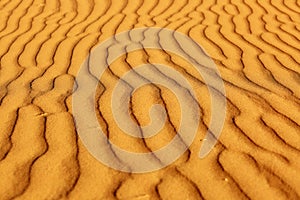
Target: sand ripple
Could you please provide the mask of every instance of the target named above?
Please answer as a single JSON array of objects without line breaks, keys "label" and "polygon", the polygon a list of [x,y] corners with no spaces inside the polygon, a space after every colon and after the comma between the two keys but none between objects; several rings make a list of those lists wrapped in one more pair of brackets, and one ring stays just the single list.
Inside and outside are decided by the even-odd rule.
[{"label": "sand ripple", "polygon": [[[56,0],[50,1],[34,0],[1,0],[0,5],[0,194],[1,199],[170,199],[300,199],[300,38],[300,5],[299,1],[279,0],[235,0],[181,1],[177,0],[155,1],[120,1],[108,0],[96,1]],[[185,60],[168,52],[152,50],[136,51],[122,56],[109,67],[97,90],[98,119],[111,141],[122,148],[130,151],[145,152],[156,150],[168,143],[176,133],[178,126],[178,103],[171,92],[166,89],[151,85],[139,90],[133,95],[130,108],[134,119],[139,124],[149,123],[148,109],[154,102],[165,106],[167,113],[167,122],[158,136],[146,139],[132,138],[122,133],[116,126],[110,108],[110,97],[113,87],[124,73],[138,65],[150,62],[161,63],[172,67],[182,74],[196,90],[196,94],[202,114],[199,132],[189,150],[173,164],[156,172],[144,174],[135,174],[119,172],[105,166],[91,156],[76,134],[72,114],[72,93],[74,81],[81,64],[94,46],[117,33],[135,28],[153,26],[167,28],[186,34],[198,42],[210,55],[218,67],[225,84],[227,99],[227,113],[226,120],[220,140],[213,150],[204,160],[197,156],[210,120],[210,107],[209,94],[203,79]]]}]

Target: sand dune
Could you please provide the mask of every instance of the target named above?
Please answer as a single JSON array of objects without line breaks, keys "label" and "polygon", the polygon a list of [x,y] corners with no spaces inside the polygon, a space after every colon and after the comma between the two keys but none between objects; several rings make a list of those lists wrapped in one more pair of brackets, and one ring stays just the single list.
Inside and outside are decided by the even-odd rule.
[{"label": "sand dune", "polygon": [[[68,0],[64,1],[2,0],[0,4],[0,186],[0,199],[120,199],[124,200],[173,199],[300,199],[300,34],[300,5],[299,1],[279,0],[237,0],[181,1],[177,0],[155,1],[84,1]],[[131,117],[140,125],[147,125],[150,120],[148,113],[151,106],[156,103],[163,105],[167,112],[167,120],[162,130],[156,136],[145,139],[134,138],[123,133],[115,122],[111,109],[111,95],[117,82],[125,73],[139,65],[149,63],[161,63],[169,66],[183,75],[193,88],[201,111],[201,119],[196,137],[189,149],[174,163],[157,171],[139,174],[122,172],[107,167],[91,155],[78,136],[73,118],[72,99],[73,88],[77,74],[82,64],[94,47],[117,33],[141,27],[159,27],[175,30],[190,37],[201,45],[214,61],[224,82],[227,98],[225,123],[219,141],[206,158],[199,159],[198,155],[211,119],[211,103],[208,90],[203,78],[186,60],[169,52],[149,49],[140,50],[125,54],[113,62],[105,72],[97,88],[96,103],[98,120],[111,142],[123,149],[134,152],[152,152],[164,146],[176,135],[180,121],[180,106],[173,93],[168,89],[151,84],[138,89],[133,95],[130,103]]]}]

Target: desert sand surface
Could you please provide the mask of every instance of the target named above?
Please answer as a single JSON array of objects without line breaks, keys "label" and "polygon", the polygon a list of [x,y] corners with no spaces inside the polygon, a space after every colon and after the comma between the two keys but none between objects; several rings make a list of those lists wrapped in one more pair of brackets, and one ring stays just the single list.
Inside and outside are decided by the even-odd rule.
[{"label": "desert sand surface", "polygon": [[[67,199],[90,200],[95,199],[146,200],[247,199],[300,199],[300,2],[291,0],[155,0],[151,1],[139,0],[90,0],[86,1],[72,0],[0,0],[0,200],[16,199],[20,200]],[[219,141],[205,158],[199,159],[198,154],[210,122],[211,104],[207,87],[203,79],[187,61],[169,52],[148,49],[140,50],[122,55],[110,65],[100,80],[95,97],[98,121],[110,141],[121,148],[131,152],[150,152],[161,148],[169,142],[176,133],[180,119],[180,108],[175,96],[169,89],[150,84],[135,91],[130,102],[131,117],[140,125],[147,125],[150,120],[148,112],[152,104],[159,104],[165,106],[168,118],[162,130],[155,136],[145,139],[135,138],[127,135],[117,127],[112,114],[110,100],[114,86],[123,74],[139,65],[151,62],[165,64],[182,74],[190,83],[194,89],[202,113],[198,131],[192,144],[184,154],[172,164],[162,169],[147,173],[132,173],[115,170],[103,164],[92,156],[78,135],[72,112],[72,97],[75,80],[80,67],[94,47],[117,33],[141,27],[159,27],[175,30],[190,37],[202,46],[214,61],[224,82],[227,97],[225,122]]]}]

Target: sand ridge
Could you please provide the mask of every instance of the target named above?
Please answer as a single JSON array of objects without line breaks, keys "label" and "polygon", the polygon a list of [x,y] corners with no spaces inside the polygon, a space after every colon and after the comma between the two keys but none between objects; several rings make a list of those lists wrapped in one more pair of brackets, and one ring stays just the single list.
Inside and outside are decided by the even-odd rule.
[{"label": "sand ridge", "polygon": [[[204,199],[300,199],[300,55],[300,5],[298,1],[279,0],[237,0],[181,1],[177,0],[135,1],[116,1],[112,0],[90,1],[2,0],[0,4],[0,186],[0,199]],[[138,65],[153,62],[163,63],[183,74],[195,89],[202,115],[198,133],[190,149],[173,164],[159,171],[143,174],[124,173],[108,168],[92,157],[77,135],[72,115],[72,93],[75,77],[82,63],[93,47],[117,33],[135,28],[152,26],[172,29],[187,35],[199,43],[208,53],[216,64],[225,84],[227,103],[227,113],[223,131],[219,142],[205,159],[199,159],[197,155],[209,123],[211,111],[208,91],[203,79],[185,60],[168,52],[151,50],[137,51],[124,55],[112,63],[98,87],[96,96],[99,122],[106,130],[106,134],[112,142],[129,151],[145,152],[154,150],[166,144],[176,133],[179,121],[178,103],[171,92],[166,89],[151,85],[138,90],[133,96],[131,104],[132,117],[140,124],[147,124],[149,107],[154,103],[165,105],[169,117],[162,131],[155,137],[143,140],[129,137],[120,131],[113,120],[109,104],[113,87],[121,75]]]}]

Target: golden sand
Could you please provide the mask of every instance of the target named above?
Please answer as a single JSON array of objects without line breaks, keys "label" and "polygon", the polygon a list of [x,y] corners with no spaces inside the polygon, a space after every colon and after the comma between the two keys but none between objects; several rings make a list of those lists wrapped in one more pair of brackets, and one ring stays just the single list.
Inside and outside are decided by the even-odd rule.
[{"label": "golden sand", "polygon": [[[114,199],[129,200],[168,199],[172,200],[199,199],[300,199],[300,13],[299,1],[285,0],[232,0],[184,1],[178,0],[130,1],[84,1],[0,0],[0,200],[17,199]],[[93,47],[115,34],[139,27],[159,27],[171,29],[187,35],[200,44],[213,59],[224,81],[227,99],[227,110],[224,128],[217,144],[206,158],[199,159],[198,154],[210,121],[211,105],[207,88],[202,78],[189,63],[177,56],[156,50],[141,50],[124,55],[112,63],[97,89],[98,119],[101,126],[107,128],[105,133],[113,143],[126,150],[136,152],[144,152],[153,151],[166,145],[176,133],[180,119],[179,105],[173,93],[165,88],[158,89],[152,85],[145,86],[136,91],[132,97],[132,115],[142,126],[150,122],[148,111],[153,103],[165,105],[170,119],[156,136],[144,140],[130,137],[122,132],[117,126],[111,113],[110,100],[112,91],[120,76],[135,66],[151,62],[165,64],[180,72],[190,83],[195,90],[202,114],[199,130],[194,141],[188,150],[173,164],[157,171],[141,174],[120,172],[104,165],[92,156],[77,135],[72,115],[72,94],[74,81],[81,65]]]}]

